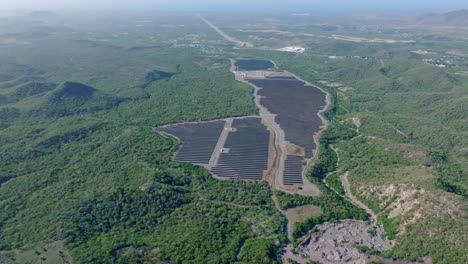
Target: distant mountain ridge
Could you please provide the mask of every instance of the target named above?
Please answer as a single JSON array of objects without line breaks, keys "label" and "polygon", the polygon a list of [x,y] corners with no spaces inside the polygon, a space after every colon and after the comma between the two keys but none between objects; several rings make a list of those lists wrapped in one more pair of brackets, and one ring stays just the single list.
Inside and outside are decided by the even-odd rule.
[{"label": "distant mountain ridge", "polygon": [[452,26],[458,26],[462,27],[467,26],[468,28],[468,10],[464,9],[460,9],[462,10],[457,10],[445,13],[437,14],[431,14],[425,15],[419,18],[418,21],[421,24],[429,25]]},{"label": "distant mountain ridge", "polygon": [[56,16],[58,15],[55,12],[47,10],[37,10],[29,13],[30,18],[31,17],[40,18],[44,18]]}]

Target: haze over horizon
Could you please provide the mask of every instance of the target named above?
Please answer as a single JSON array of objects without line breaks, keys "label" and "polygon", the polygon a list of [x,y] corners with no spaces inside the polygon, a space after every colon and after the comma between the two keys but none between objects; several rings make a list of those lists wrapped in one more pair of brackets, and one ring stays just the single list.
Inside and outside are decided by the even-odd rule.
[{"label": "haze over horizon", "polygon": [[300,11],[304,12],[316,10],[321,11],[337,11],[341,12],[374,11],[381,12],[385,11],[396,12],[443,12],[456,9],[468,8],[468,1],[462,0],[449,0],[445,1],[433,0],[414,0],[410,1],[400,0],[386,1],[358,0],[354,1],[340,0],[291,0],[286,2],[278,0],[263,0],[251,1],[247,0],[227,1],[205,0],[196,1],[192,0],[122,0],[84,0],[80,1],[66,0],[20,0],[16,1],[0,0],[0,10],[15,9],[50,9],[54,10],[65,9],[83,9],[116,10],[120,9],[143,10],[163,9],[168,10],[199,11]]}]

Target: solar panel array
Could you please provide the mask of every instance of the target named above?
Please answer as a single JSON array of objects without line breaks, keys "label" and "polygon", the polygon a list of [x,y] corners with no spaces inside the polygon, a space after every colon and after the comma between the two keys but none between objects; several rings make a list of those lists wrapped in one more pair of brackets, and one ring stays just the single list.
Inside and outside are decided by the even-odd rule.
[{"label": "solar panel array", "polygon": [[176,155],[173,161],[183,162],[187,162],[199,164],[208,164],[225,124],[225,120],[217,120],[217,121],[201,123],[185,123],[157,128],[155,129],[175,136],[180,139],[183,143]]},{"label": "solar panel array", "polygon": [[235,179],[240,179],[261,180],[263,175],[263,171],[268,168],[268,150],[270,133],[261,122],[261,118],[253,117],[238,119],[233,120],[232,128],[236,130],[229,132],[224,148],[230,151],[226,153],[221,153],[217,165],[210,171],[220,177],[225,177]]},{"label": "solar panel array", "polygon": [[266,60],[261,60],[249,59],[241,60],[243,59],[239,60],[236,60],[235,65],[236,66],[238,70],[245,71],[246,71],[267,70],[271,68],[274,68],[274,64],[270,61]]},{"label": "solar panel array", "polygon": [[285,132],[286,140],[296,145],[304,147],[305,151],[305,156],[309,158],[312,157],[313,151],[316,147],[313,135],[319,131],[322,121],[317,114],[326,105],[326,94],[317,88],[307,85],[302,81],[296,79],[282,78],[284,79],[274,78],[268,78],[266,79],[248,79],[249,82],[261,88],[258,93],[262,97],[260,102],[264,106],[272,113],[277,115],[275,120]]},{"label": "solar panel array", "polygon": [[302,184],[303,183],[302,174],[304,163],[304,158],[300,156],[298,156],[288,155],[285,161],[285,167],[283,175],[283,184],[286,185]]}]

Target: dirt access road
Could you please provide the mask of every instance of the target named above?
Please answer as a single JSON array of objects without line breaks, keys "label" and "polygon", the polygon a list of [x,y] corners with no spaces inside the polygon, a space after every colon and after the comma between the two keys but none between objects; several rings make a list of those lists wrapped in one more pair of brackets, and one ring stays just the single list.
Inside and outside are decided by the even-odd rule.
[{"label": "dirt access road", "polygon": [[217,143],[210,159],[209,163],[207,167],[210,170],[217,165],[221,152],[224,146],[228,136],[229,132],[231,129],[233,121],[233,118],[227,118],[222,132],[221,133]]},{"label": "dirt access road", "polygon": [[[343,242],[340,248],[334,242],[336,237],[345,237],[345,235],[352,234],[348,237],[363,237],[369,234],[368,230],[374,227],[377,233],[382,231],[376,227],[377,217],[373,211],[355,197],[351,192],[346,173],[342,178],[346,194],[353,203],[362,208],[371,215],[372,224],[353,221],[346,223],[329,224],[322,227],[323,232],[315,234],[314,241],[323,240],[320,255],[312,256],[311,252],[317,251],[317,248],[310,248],[311,244],[307,243],[302,243],[302,254],[298,255],[292,253],[293,248],[291,242],[286,246],[283,258],[286,262],[290,257],[300,263],[304,263],[313,259],[319,259],[328,263],[340,263],[346,259],[356,263],[363,261],[363,256],[355,249],[355,241],[349,245]],[[258,95],[259,88],[245,80],[241,72],[237,72],[234,64],[235,60],[231,60],[231,71],[235,76],[237,80],[248,84],[254,87],[254,96],[256,105],[259,108],[260,116],[274,135],[275,139],[273,143],[277,152],[276,159],[272,164],[276,164],[272,170],[272,174],[274,175],[273,188],[286,191],[282,183],[282,173],[284,169],[284,162],[286,150],[285,137],[285,133],[275,121],[275,116],[260,104],[260,98]],[[247,46],[246,43],[233,38],[226,34],[216,26],[201,16],[199,16],[206,24],[212,28],[225,39],[239,46],[243,47]],[[292,75],[296,78],[323,91],[327,95],[326,100],[326,107],[320,111],[319,116],[324,124],[320,132],[327,128],[328,123],[322,115],[330,105],[330,94],[320,88],[305,81],[293,74]],[[291,241],[292,221],[291,215],[288,216],[285,211],[280,208],[276,197],[273,195],[276,208],[288,218],[288,222],[287,231],[289,240]],[[307,186],[308,195],[321,195],[319,189],[305,178],[304,181]],[[314,158],[309,160],[306,167],[311,165],[318,154],[318,147],[313,154]],[[320,133],[313,136],[318,146]],[[380,245],[387,241],[379,241],[372,246]],[[305,195],[307,194],[297,191],[294,193]],[[303,254],[309,257],[304,258],[299,256]],[[309,211],[314,211],[310,208],[303,208]],[[354,254],[343,254],[347,252],[354,252]],[[344,239],[347,241],[351,239]]]},{"label": "dirt access road", "polygon": [[347,172],[340,177],[345,191],[347,197],[355,204],[363,209],[371,216],[371,220],[373,223],[377,223],[378,217],[368,206],[363,203],[356,197],[354,195],[351,191],[351,190],[348,178],[348,172]]},{"label": "dirt access road", "polygon": [[250,49],[254,45],[248,42],[243,42],[235,38],[228,35],[211,22],[200,15],[198,15],[199,18],[214,30],[225,39],[230,42],[234,43],[238,46],[243,47],[249,47]]},{"label": "dirt access road", "polygon": [[[260,88],[251,83],[246,80],[246,76],[248,76],[248,72],[236,71],[235,60],[231,60],[231,71],[237,80],[246,83],[254,88],[254,100],[256,105],[259,110],[259,114],[269,129],[274,135],[275,140],[273,148],[277,151],[276,160],[271,164],[275,164],[275,167],[270,170],[273,177],[273,188],[279,190],[289,193],[294,193],[307,196],[320,196],[321,193],[318,187],[310,182],[306,176],[306,172],[310,163],[310,159],[308,162],[302,173],[303,183],[300,188],[294,187],[295,189],[288,187],[283,184],[283,174],[286,158],[288,154],[287,147],[289,145],[285,138],[285,132],[275,120],[275,114],[273,114],[261,104],[261,96],[259,96],[258,92]],[[268,71],[256,71],[256,78],[265,78],[261,76],[277,74],[298,77],[288,72],[280,71],[276,72]],[[327,103],[325,109],[329,106],[329,93],[323,92],[327,94]],[[321,130],[325,128],[327,124],[319,113],[320,119],[321,117],[324,124]],[[318,147],[318,135],[315,135],[314,138]],[[315,151],[314,158],[317,152]]]}]

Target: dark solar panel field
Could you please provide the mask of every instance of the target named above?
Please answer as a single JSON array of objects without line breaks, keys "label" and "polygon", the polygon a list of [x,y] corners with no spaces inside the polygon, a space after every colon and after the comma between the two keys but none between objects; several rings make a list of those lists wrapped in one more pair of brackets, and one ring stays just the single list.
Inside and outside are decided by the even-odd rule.
[{"label": "dark solar panel field", "polygon": [[296,156],[288,155],[286,160],[285,161],[285,167],[283,175],[283,184],[286,185],[302,184],[303,183],[302,174],[304,163],[304,158],[300,156]]},{"label": "dark solar panel field", "polygon": [[263,171],[268,168],[268,155],[269,139],[270,133],[262,123],[260,118],[252,117],[239,119],[234,119],[232,126],[236,131],[229,132],[224,148],[229,148],[229,153],[221,153],[217,165],[210,171],[220,177],[226,177],[236,179],[240,179],[261,180],[263,175]]},{"label": "dark solar panel field", "polygon": [[161,131],[173,135],[182,141],[182,145],[175,157],[173,161],[183,162],[187,162],[199,164],[208,164],[225,124],[225,120],[217,120],[217,121],[201,123],[186,123],[156,128],[157,131]]},{"label": "dark solar panel field", "polygon": [[236,60],[235,65],[238,70],[243,71],[248,71],[263,70],[267,70],[271,68],[274,68],[274,64],[270,61],[266,60],[252,60],[248,59],[250,60]]},{"label": "dark solar panel field", "polygon": [[313,135],[319,131],[322,124],[321,120],[317,114],[326,104],[326,94],[320,90],[311,86],[305,85],[305,83],[299,80],[286,78],[282,79],[276,78],[269,78],[267,79],[248,79],[249,82],[260,88],[258,94],[262,97],[260,102],[264,106],[272,113],[277,115],[275,120],[285,132],[286,140],[293,144],[301,146],[305,148],[305,156],[308,158],[312,157],[313,151],[316,147],[314,142]]}]

